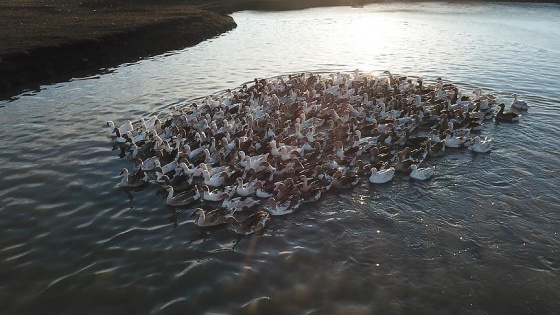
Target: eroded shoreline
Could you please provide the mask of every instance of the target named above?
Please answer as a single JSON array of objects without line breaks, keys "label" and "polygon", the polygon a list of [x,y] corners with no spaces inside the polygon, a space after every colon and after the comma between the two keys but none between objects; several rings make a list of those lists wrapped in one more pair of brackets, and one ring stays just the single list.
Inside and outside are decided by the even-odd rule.
[{"label": "eroded shoreline", "polygon": [[99,72],[103,68],[116,66],[120,64],[163,53],[167,51],[191,46],[235,28],[236,24],[232,17],[204,10],[200,10],[193,14],[187,14],[182,17],[176,17],[151,23],[136,25],[111,33],[105,33],[97,37],[69,39],[52,45],[31,47],[0,54],[0,98],[7,98],[29,89],[36,89],[41,84],[64,81],[72,78]]}]

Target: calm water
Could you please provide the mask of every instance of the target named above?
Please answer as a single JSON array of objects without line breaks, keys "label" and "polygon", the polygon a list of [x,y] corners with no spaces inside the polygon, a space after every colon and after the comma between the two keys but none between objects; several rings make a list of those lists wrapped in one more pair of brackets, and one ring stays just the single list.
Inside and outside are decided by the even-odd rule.
[{"label": "calm water", "polygon": [[[0,103],[0,280],[0,314],[232,314],[259,304],[254,314],[560,314],[560,192],[560,139],[558,74],[560,70],[560,6],[553,4],[463,4],[423,3],[419,4],[377,4],[361,8],[339,7],[275,13],[243,12],[232,14],[239,26],[235,30],[191,48],[112,69],[102,75],[49,86]],[[437,76],[461,86],[466,93],[478,86],[509,103],[515,91],[532,106],[517,125],[486,123],[483,133],[496,139],[492,153],[474,156],[468,151],[455,151],[429,163],[437,165],[437,176],[429,182],[412,182],[401,176],[386,186],[374,187],[365,182],[351,192],[338,195],[330,194],[314,206],[272,221],[261,236],[239,238],[225,229],[202,230],[194,225],[188,210],[173,212],[166,207],[156,185],[128,194],[118,187],[120,168],[133,166],[130,160],[120,160],[105,135],[105,121],[132,119],[163,111],[173,105],[242,85],[254,78],[309,71],[320,72],[350,71],[356,68],[377,73],[385,70],[434,80]]]}]

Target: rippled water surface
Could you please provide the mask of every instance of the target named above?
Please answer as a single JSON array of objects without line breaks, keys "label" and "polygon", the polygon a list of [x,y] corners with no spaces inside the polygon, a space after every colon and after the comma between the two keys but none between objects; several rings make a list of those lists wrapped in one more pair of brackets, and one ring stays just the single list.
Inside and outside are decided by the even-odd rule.
[{"label": "rippled water surface", "polygon": [[[44,87],[0,103],[0,280],[0,314],[177,314],[236,313],[241,309],[254,314],[558,314],[560,307],[560,214],[559,85],[557,81],[560,70],[560,7],[556,4],[451,4],[445,3],[389,4],[383,3],[358,8],[342,7],[272,13],[242,12],[232,14],[239,26],[233,31],[190,48],[111,69],[105,74]],[[429,182],[413,182],[400,176],[387,186],[374,187],[365,182],[350,192],[325,196],[319,203],[270,222],[263,235],[239,238],[225,229],[202,230],[194,225],[188,209],[174,213],[166,207],[156,185],[128,193],[118,187],[120,168],[133,166],[131,160],[119,159],[105,135],[105,121],[133,119],[164,111],[170,106],[239,86],[252,79],[306,71],[321,72],[350,71],[356,68],[380,74],[384,70],[435,80],[436,76],[459,85],[466,93],[479,86],[509,104],[514,91],[532,106],[518,124],[487,123],[482,133],[496,139],[492,153],[481,156],[459,149],[429,163],[436,165],[437,175]]]}]

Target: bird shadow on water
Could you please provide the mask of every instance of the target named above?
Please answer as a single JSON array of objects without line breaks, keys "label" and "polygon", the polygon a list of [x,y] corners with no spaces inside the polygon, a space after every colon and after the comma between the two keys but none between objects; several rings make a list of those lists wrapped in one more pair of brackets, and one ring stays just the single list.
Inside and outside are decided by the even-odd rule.
[{"label": "bird shadow on water", "polygon": [[[131,192],[131,189],[129,188],[125,188],[123,187],[122,189],[123,191],[127,196],[130,202],[132,202],[134,200],[134,196]],[[131,207],[132,209],[132,206]]]},{"label": "bird shadow on water", "polygon": [[178,213],[174,208],[172,211],[171,209],[171,214],[168,218],[168,220],[171,224],[173,230],[174,229],[178,226]]},{"label": "bird shadow on water", "polygon": [[[210,252],[235,251],[236,246],[241,243],[245,236],[235,234],[237,235],[232,236],[227,229],[223,226],[215,226],[213,227],[197,227],[195,231],[189,238],[187,244],[191,245],[208,247],[207,248]],[[225,234],[221,232],[225,232],[226,236]]]}]

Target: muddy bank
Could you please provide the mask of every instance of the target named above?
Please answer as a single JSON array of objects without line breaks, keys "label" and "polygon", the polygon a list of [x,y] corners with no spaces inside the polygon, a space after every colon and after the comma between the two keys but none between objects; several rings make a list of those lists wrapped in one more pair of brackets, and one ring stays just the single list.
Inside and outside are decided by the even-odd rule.
[{"label": "muddy bank", "polygon": [[41,83],[60,82],[75,76],[80,76],[99,72],[99,69],[115,66],[145,57],[163,53],[167,51],[191,46],[228,31],[236,27],[234,20],[229,16],[206,11],[192,16],[180,17],[158,22],[134,27],[127,30],[108,34],[95,38],[71,39],[52,46],[36,47],[25,50],[0,55],[0,97],[5,98],[19,93],[24,90],[37,88]]}]

